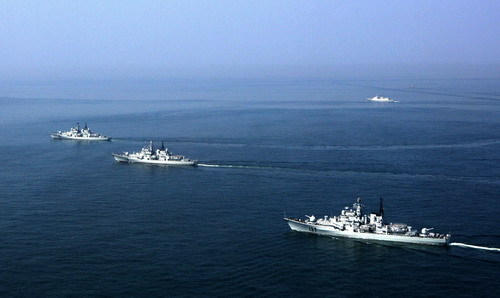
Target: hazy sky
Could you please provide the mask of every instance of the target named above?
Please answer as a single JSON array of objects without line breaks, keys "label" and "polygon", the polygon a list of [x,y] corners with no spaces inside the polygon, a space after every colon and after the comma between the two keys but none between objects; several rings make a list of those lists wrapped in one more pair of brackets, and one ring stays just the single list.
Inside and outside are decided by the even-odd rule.
[{"label": "hazy sky", "polygon": [[335,65],[390,64],[500,64],[500,1],[461,0],[377,1],[270,1],[217,1],[213,0],[177,1],[4,1],[0,2],[0,79],[52,76],[140,76],[146,74],[170,74],[176,71],[194,72],[215,69],[236,69],[248,67],[265,67],[286,66],[313,67]]}]

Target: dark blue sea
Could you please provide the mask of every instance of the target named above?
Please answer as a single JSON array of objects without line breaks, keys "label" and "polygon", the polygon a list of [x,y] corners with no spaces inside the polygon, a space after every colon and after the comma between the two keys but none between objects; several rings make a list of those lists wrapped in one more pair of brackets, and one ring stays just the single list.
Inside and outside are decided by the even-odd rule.
[{"label": "dark blue sea", "polygon": [[[380,196],[384,198],[387,221],[408,223],[417,228],[431,227],[440,232],[452,234],[452,242],[500,249],[500,79],[388,79],[326,80],[234,80],[61,83],[2,85],[0,91],[0,173],[0,296],[290,296],[294,297],[413,296],[449,297],[453,296],[496,297],[500,295],[500,252],[459,246],[441,247],[384,244],[314,236],[291,231],[282,216],[335,215],[361,197],[368,210],[377,210]],[[139,150],[150,141],[163,142],[171,151],[199,160],[203,167],[166,167],[115,163],[111,154]],[[86,122],[93,130],[114,137],[111,142],[52,141],[50,131],[67,130],[78,122]],[[374,103],[363,100],[381,93],[400,102]]]}]

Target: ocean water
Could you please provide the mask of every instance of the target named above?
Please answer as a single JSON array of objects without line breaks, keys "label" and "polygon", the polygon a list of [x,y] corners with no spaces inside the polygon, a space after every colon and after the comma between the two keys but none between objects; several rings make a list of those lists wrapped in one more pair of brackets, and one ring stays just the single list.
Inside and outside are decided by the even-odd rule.
[{"label": "ocean water", "polygon": [[[326,80],[158,82],[80,88],[71,84],[24,88],[20,85],[4,87],[0,103],[0,296],[124,295],[129,296],[372,296],[499,296],[500,252],[463,246],[437,247],[369,243],[303,234],[291,231],[282,216],[335,215],[360,196],[368,210],[377,210],[379,196],[384,198],[387,220],[452,233],[452,242],[490,248],[500,248],[500,83],[498,79],[424,80]],[[138,150],[150,140],[163,141],[171,151],[200,160],[202,167],[170,167],[117,164],[110,154]],[[50,140],[49,132],[68,129],[77,122],[86,122],[93,130],[114,137],[112,142],[82,142]],[[380,93],[400,101],[396,103],[373,103],[362,100]]]}]

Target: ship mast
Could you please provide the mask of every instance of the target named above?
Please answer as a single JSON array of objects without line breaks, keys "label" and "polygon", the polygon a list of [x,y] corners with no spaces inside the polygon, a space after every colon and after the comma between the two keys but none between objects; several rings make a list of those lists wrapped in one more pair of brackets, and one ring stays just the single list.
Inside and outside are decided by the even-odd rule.
[{"label": "ship mast", "polygon": [[153,143],[153,141],[150,141],[149,147],[150,153],[151,155],[155,155]]},{"label": "ship mast", "polygon": [[379,211],[378,215],[382,217],[382,221],[383,221],[384,215],[383,198],[381,197],[380,197],[379,210]]}]

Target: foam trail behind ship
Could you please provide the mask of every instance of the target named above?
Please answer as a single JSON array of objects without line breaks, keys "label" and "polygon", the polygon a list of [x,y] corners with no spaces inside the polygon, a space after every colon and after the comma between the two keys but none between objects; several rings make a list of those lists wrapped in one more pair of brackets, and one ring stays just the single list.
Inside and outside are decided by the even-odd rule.
[{"label": "foam trail behind ship", "polygon": [[226,165],[208,164],[197,164],[197,166],[204,167],[209,167],[228,168],[243,168],[262,169],[269,169],[274,167],[251,166],[239,165]]},{"label": "foam trail behind ship", "polygon": [[454,246],[466,248],[472,248],[476,249],[485,250],[491,251],[500,252],[500,248],[486,247],[481,246],[473,245],[462,243],[451,243],[448,245],[453,246]]}]

